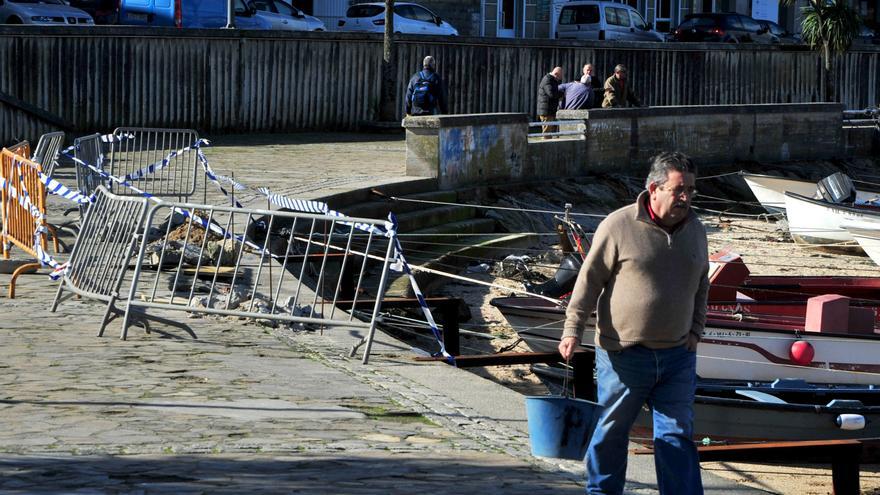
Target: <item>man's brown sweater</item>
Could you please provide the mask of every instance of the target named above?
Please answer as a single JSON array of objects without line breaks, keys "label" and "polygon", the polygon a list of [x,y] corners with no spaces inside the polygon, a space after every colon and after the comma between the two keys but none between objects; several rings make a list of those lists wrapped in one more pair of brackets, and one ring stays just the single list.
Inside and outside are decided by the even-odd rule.
[{"label": "man's brown sweater", "polygon": [[611,213],[597,228],[587,257],[581,269],[567,309],[563,337],[574,336],[580,339],[591,313],[597,311],[596,336],[595,343],[603,349],[612,351],[638,344],[651,348],[670,348],[686,344],[689,332],[701,337],[705,325],[708,288],[708,248],[705,228],[692,211],[670,234],[653,221],[647,209],[648,192],[644,191],[635,203]]}]

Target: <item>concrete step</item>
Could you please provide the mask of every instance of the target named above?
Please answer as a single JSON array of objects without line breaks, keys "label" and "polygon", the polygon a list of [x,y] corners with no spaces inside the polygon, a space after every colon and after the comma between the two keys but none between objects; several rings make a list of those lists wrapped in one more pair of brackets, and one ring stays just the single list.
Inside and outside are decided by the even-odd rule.
[{"label": "concrete step", "polygon": [[402,234],[401,241],[405,249],[409,247],[423,249],[420,247],[433,243],[467,243],[473,238],[469,236],[458,236],[449,234],[475,234],[496,232],[496,220],[487,218],[472,218],[409,231],[403,230],[398,231]]},{"label": "concrete step", "polygon": [[476,210],[472,207],[452,206],[440,206],[427,209],[408,212],[403,214],[397,215],[399,225],[398,230],[399,233],[408,233],[418,231],[437,226],[442,226],[468,220],[474,218]]},{"label": "concrete step", "polygon": [[[408,259],[411,265],[418,266],[455,274],[479,259],[501,259],[509,254],[519,254],[519,251],[506,252],[500,248],[507,247],[513,249],[531,247],[538,239],[535,235],[513,233],[505,236],[488,236],[468,237],[461,248],[433,246],[415,250]],[[428,295],[453,279],[439,275],[414,270],[417,282],[424,293]],[[389,287],[386,293],[393,296],[413,297],[409,277],[397,275],[390,282]],[[430,261],[418,263],[410,260],[430,258]],[[406,256],[406,247],[403,252]]]},{"label": "concrete step", "polygon": [[388,196],[406,196],[416,194],[425,193],[437,190],[437,180],[432,178],[408,179],[395,182],[379,185],[372,188],[365,188],[355,189],[321,197],[316,199],[326,202],[331,208],[342,212],[347,213],[346,208],[359,203],[369,202],[374,200],[376,196],[372,192],[373,189],[377,190]]},{"label": "concrete step", "polygon": [[[406,201],[396,201],[388,199],[384,199],[378,195],[374,195],[372,200],[349,205],[344,212],[348,215],[369,218],[387,218],[388,212],[393,212],[398,215],[420,210],[424,210],[441,206],[437,204]],[[454,191],[431,191],[427,192],[407,195],[404,198],[413,200],[453,203],[457,201],[457,193]]]}]

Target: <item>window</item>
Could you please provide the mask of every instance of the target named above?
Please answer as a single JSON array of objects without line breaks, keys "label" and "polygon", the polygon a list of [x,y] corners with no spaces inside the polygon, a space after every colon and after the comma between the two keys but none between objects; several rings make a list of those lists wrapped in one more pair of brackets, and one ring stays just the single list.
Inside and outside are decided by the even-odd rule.
[{"label": "window", "polygon": [[426,9],[419,6],[409,6],[412,8],[414,16],[413,18],[420,21],[433,23],[435,16],[430,12]]},{"label": "window", "polygon": [[630,23],[628,14],[626,10],[624,9],[609,7],[605,7],[604,11],[605,11],[606,22],[608,25],[623,26],[629,27]]},{"label": "window", "polygon": [[289,5],[277,0],[274,0],[273,3],[278,13],[281,14],[292,17],[296,17],[298,12]]},{"label": "window", "polygon": [[753,19],[749,17],[741,16],[740,18],[746,31],[752,32],[756,32],[762,29],[761,25],[759,24]]},{"label": "window", "polygon": [[744,29],[742,24],[740,21],[740,17],[735,15],[724,16],[724,27],[728,29],[735,29],[740,30]]},{"label": "window", "polygon": [[352,18],[361,18],[374,17],[377,15],[384,13],[384,6],[370,5],[356,5],[348,9],[347,13],[347,17]]},{"label": "window", "polygon": [[579,6],[566,6],[561,10],[559,24],[563,25],[586,24],[594,24],[599,23],[600,18],[598,5],[583,5]]},{"label": "window", "polygon": [[394,9],[395,14],[407,19],[416,20],[416,15],[412,6],[408,5],[404,5],[400,6],[396,6]]},{"label": "window", "polygon": [[634,27],[641,30],[648,31],[650,28],[642,17],[639,13],[634,11],[630,11],[630,13]]},{"label": "window", "polygon": [[255,0],[254,3],[255,8],[260,11],[270,12],[277,13],[277,11],[272,4],[271,0]]}]

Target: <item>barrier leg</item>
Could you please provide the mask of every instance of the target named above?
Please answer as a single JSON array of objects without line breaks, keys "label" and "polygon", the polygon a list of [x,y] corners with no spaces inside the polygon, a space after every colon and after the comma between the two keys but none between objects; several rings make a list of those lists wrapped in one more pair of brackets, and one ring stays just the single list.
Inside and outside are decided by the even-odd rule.
[{"label": "barrier leg", "polygon": [[10,282],[10,286],[8,295],[9,299],[15,299],[15,286],[16,280],[21,274],[25,273],[29,273],[37,270],[41,267],[41,263],[29,263],[20,266],[14,271],[11,277]]},{"label": "barrier leg", "polygon": [[108,304],[103,317],[101,321],[101,325],[99,331],[97,335],[98,337],[102,337],[105,329],[110,320],[110,313],[113,311],[116,298],[115,296],[112,296]]},{"label": "barrier leg", "polygon": [[46,224],[47,231],[51,234],[52,238],[53,248],[55,254],[59,254],[59,243],[57,235],[56,227]]}]

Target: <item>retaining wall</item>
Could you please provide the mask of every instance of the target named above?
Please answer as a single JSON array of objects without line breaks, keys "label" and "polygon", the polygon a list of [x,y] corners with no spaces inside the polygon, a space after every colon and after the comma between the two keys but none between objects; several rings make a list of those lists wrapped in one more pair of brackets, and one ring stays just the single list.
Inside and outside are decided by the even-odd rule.
[{"label": "retaining wall", "polygon": [[440,189],[508,182],[518,182],[578,176],[593,172],[644,173],[650,157],[662,151],[681,151],[689,155],[700,165],[729,164],[738,161],[779,162],[793,160],[834,159],[846,156],[847,150],[856,153],[870,152],[863,139],[857,142],[843,133],[841,104],[816,103],[811,104],[765,105],[690,106],[572,111],[559,111],[557,118],[578,122],[570,126],[583,128],[582,137],[528,140],[527,114],[488,114],[473,116],[436,116],[408,118],[403,122],[407,132],[407,175],[437,178]]}]

